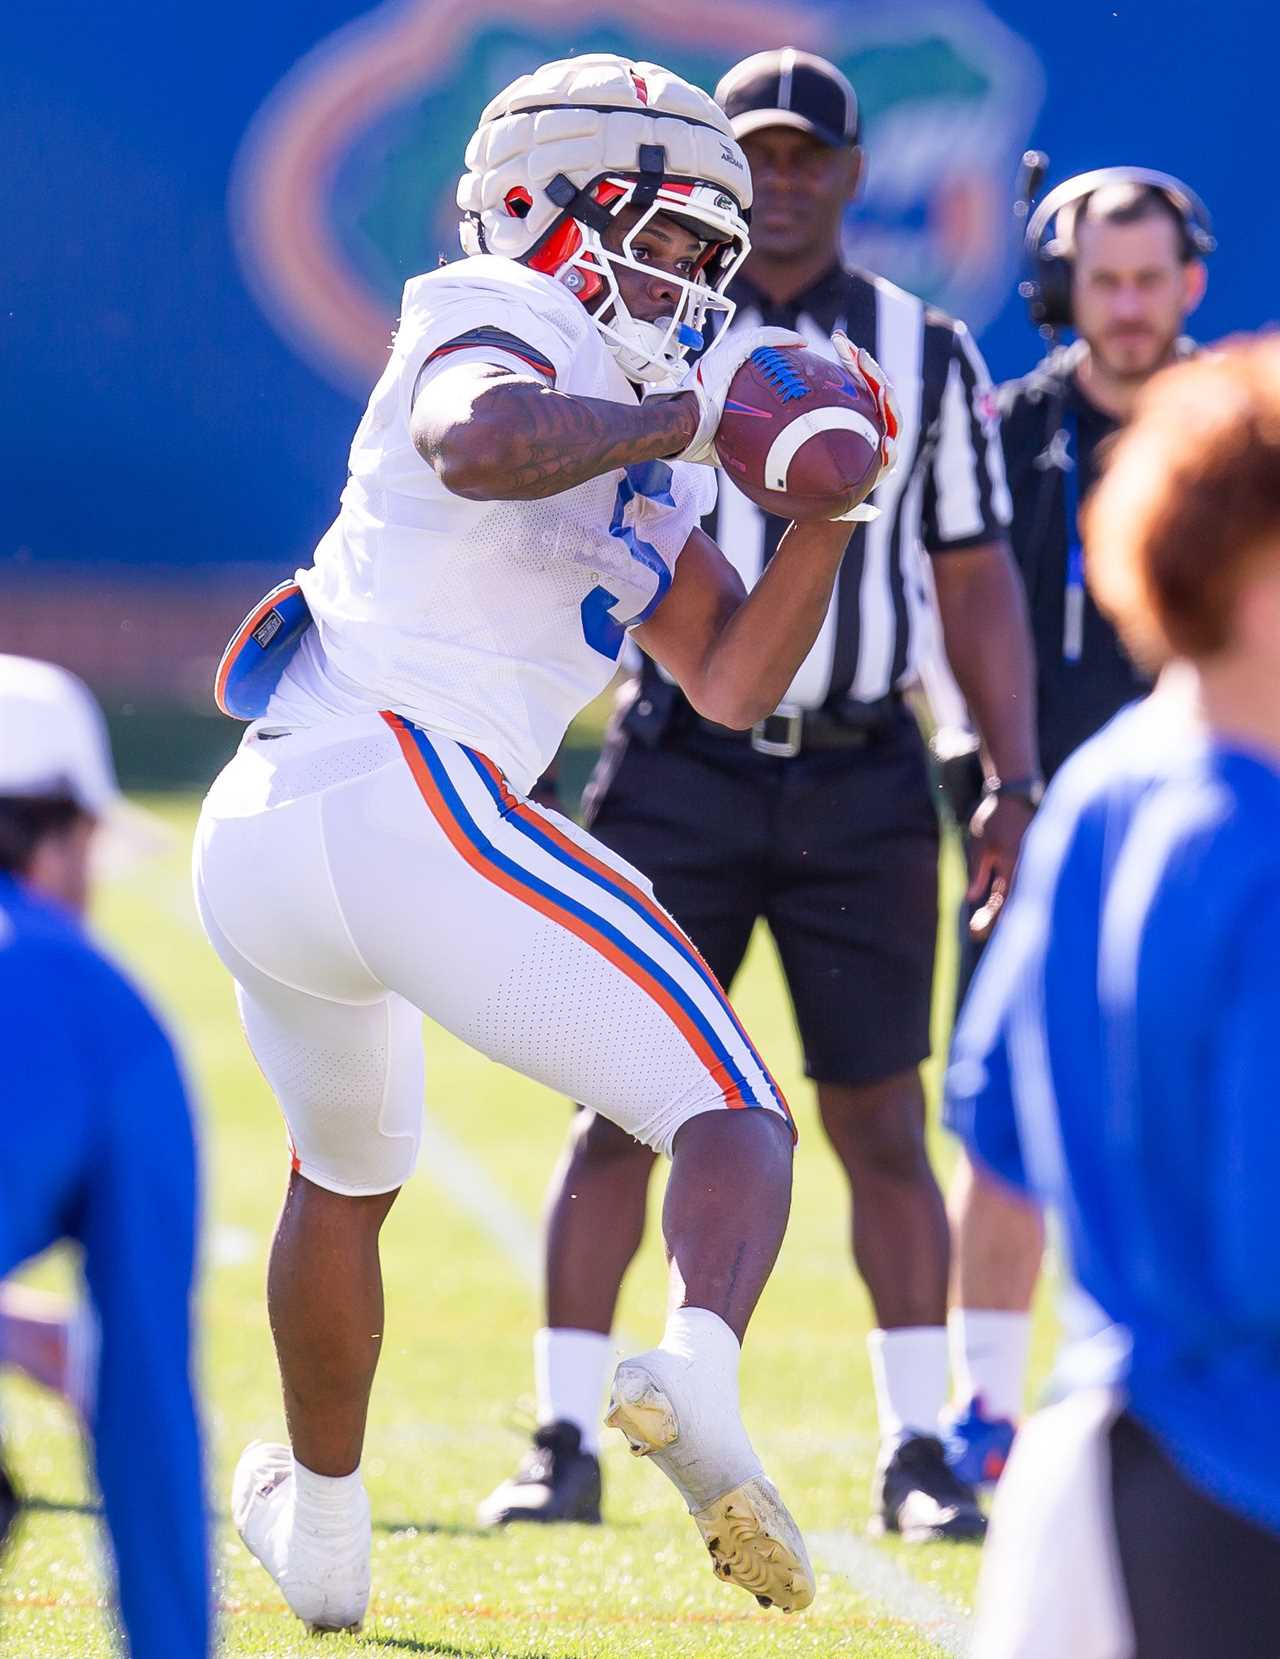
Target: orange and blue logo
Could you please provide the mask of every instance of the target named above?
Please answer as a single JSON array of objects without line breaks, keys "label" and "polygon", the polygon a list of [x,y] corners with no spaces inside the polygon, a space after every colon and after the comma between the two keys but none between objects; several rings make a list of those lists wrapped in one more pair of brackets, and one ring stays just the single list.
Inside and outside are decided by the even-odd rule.
[{"label": "orange and blue logo", "polygon": [[248,126],[232,173],[230,208],[240,265],[263,310],[304,359],[337,385],[362,399],[384,366],[405,280],[458,253],[454,193],[465,145],[485,104],[503,86],[538,63],[576,51],[610,50],[668,66],[707,88],[740,56],[786,43],[830,57],[858,90],[869,162],[866,189],[849,216],[850,257],[965,319],[976,332],[994,315],[1006,291],[1017,250],[1009,187],[1042,96],[1041,70],[1031,48],[978,0],[895,0],[879,4],[853,0],[724,0],[701,8],[680,0],[649,0],[640,12],[626,0],[543,0],[533,9],[511,0],[386,0],[308,52],[276,87]]}]

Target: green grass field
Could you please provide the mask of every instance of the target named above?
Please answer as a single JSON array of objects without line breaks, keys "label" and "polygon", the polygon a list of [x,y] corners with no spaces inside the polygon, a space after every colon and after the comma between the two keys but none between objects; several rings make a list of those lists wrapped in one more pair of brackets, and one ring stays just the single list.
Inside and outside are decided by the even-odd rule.
[{"label": "green grass field", "polygon": [[[888,1655],[909,1659],[960,1651],[979,1558],[973,1547],[914,1548],[864,1539],[876,1435],[864,1343],[870,1310],[847,1260],[847,1196],[816,1122],[771,944],[759,935],[736,989],[735,1002],[795,1106],[802,1136],[790,1233],[745,1347],[743,1409],[757,1447],[811,1541],[820,1583],[812,1610],[787,1620],[714,1580],[693,1526],[665,1479],[612,1444],[605,1449],[606,1526],[484,1532],[474,1527],[474,1506],[521,1454],[531,1385],[530,1336],[539,1319],[536,1243],[541,1198],[567,1122],[567,1104],[430,1030],[427,1106],[435,1135],[384,1231],[388,1323],[364,1463],[374,1513],[374,1597],[362,1635],[324,1639],[323,1659],[349,1654],[571,1659],[618,1657]],[[282,1421],[262,1290],[266,1251],[287,1168],[279,1117],[238,1031],[230,983],[197,930],[185,872],[194,798],[150,798],[175,832],[171,852],[107,887],[97,912],[101,929],[165,1011],[186,1050],[202,1113],[206,1180],[206,1249],[200,1316],[222,1653],[284,1656],[317,1651],[225,1518],[230,1470],[248,1438],[282,1436]],[[59,1403],[12,1379],[1,1391],[7,1446],[32,1508],[0,1578],[0,1659],[98,1659],[114,1652],[104,1605],[99,1533],[74,1424]],[[658,1337],[665,1302],[661,1249],[653,1227],[625,1289],[620,1326],[641,1347]],[[65,1283],[66,1261],[39,1263],[36,1282]],[[1037,1373],[1044,1369],[1052,1333],[1043,1314],[1038,1323]],[[945,951],[938,1006],[949,999],[949,953]],[[939,1166],[949,1167],[950,1149],[939,1140]]]}]

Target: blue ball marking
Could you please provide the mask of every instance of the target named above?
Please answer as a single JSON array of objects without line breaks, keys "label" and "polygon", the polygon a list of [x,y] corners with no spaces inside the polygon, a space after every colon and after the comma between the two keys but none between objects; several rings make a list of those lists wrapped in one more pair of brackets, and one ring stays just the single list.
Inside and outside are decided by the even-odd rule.
[{"label": "blue ball marking", "polygon": [[760,347],[750,355],[752,361],[783,403],[806,397],[809,389],[783,350],[773,347]]}]

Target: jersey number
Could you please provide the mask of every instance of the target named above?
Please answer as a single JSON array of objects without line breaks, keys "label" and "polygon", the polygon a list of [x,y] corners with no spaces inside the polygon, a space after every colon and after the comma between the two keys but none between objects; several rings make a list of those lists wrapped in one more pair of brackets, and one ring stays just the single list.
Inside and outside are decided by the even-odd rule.
[{"label": "jersey number", "polygon": [[611,661],[618,660],[626,630],[647,620],[664,597],[672,582],[672,574],[653,545],[639,537],[624,521],[628,505],[639,496],[665,506],[675,506],[671,493],[672,469],[664,462],[652,461],[628,466],[619,484],[610,526],[610,534],[624,543],[630,556],[652,573],[656,581],[655,592],[640,612],[621,620],[615,617],[612,608],[619,603],[618,596],[599,583],[582,600],[581,615],[584,638],[590,647]]}]

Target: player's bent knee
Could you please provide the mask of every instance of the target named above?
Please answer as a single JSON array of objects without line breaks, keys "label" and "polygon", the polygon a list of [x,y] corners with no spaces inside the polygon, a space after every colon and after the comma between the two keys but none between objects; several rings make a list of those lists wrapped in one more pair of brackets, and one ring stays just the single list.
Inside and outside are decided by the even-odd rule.
[{"label": "player's bent knee", "polygon": [[391,1134],[371,1114],[337,1113],[330,1115],[317,1110],[314,1102],[309,1102],[307,1110],[298,1110],[293,1102],[282,1102],[290,1133],[294,1171],[312,1185],[338,1198],[373,1199],[397,1192],[415,1173],[421,1142],[422,1110],[418,1104],[412,1114],[405,1111]]},{"label": "player's bent knee", "polygon": [[779,1112],[765,1108],[729,1111],[722,1108],[701,1112],[687,1117],[673,1133],[669,1151],[674,1156],[684,1144],[714,1136],[722,1137],[726,1145],[750,1142],[756,1155],[764,1157],[780,1156],[789,1166],[794,1154],[795,1138],[790,1121]]},{"label": "player's bent knee", "polygon": [[401,1190],[399,1184],[384,1191],[353,1193],[334,1189],[294,1168],[290,1176],[288,1202],[305,1204],[309,1209],[331,1211],[368,1225],[380,1226]]},{"label": "player's bent knee", "polygon": [[777,1134],[788,1147],[793,1147],[796,1139],[793,1121],[780,1106],[729,1107],[722,1096],[717,1096],[697,1105],[681,1104],[651,1121],[641,1134],[645,1144],[667,1157],[672,1156],[676,1140],[685,1127],[695,1123],[722,1121],[727,1124],[767,1123],[778,1127],[765,1132],[770,1135]]},{"label": "player's bent knee", "polygon": [[575,1120],[573,1131],[575,1161],[587,1160],[592,1163],[618,1164],[624,1162],[647,1166],[655,1157],[655,1149],[639,1140],[599,1112],[583,1109]]},{"label": "player's bent knee", "polygon": [[367,1159],[347,1158],[337,1167],[330,1161],[322,1163],[298,1157],[295,1153],[290,1180],[290,1191],[299,1186],[313,1203],[331,1200],[348,1202],[353,1209],[362,1206],[374,1209],[382,1202],[387,1209],[413,1172],[412,1166],[397,1174],[382,1158]]}]

